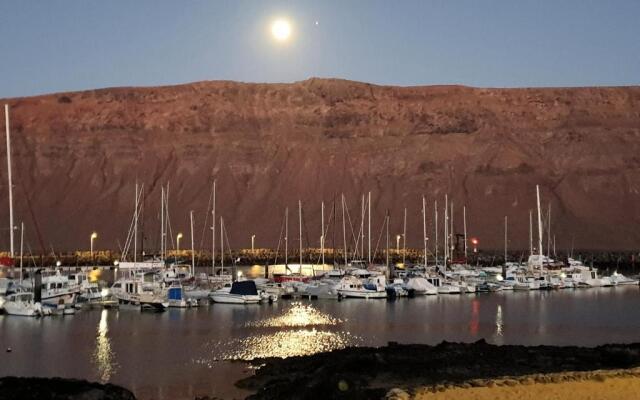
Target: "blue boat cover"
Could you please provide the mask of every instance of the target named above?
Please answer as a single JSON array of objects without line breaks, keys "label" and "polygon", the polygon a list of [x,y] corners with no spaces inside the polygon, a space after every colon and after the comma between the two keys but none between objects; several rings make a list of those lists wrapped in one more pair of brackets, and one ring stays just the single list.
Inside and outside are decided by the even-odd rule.
[{"label": "blue boat cover", "polygon": [[231,294],[242,295],[256,295],[258,294],[255,282],[251,280],[246,280],[248,281],[243,281],[233,282],[230,292]]},{"label": "blue boat cover", "polygon": [[377,288],[375,284],[371,283],[367,283],[363,284],[363,287],[368,290],[377,290]]},{"label": "blue boat cover", "polygon": [[182,300],[182,288],[178,287],[170,287],[168,291],[168,299],[171,300]]}]

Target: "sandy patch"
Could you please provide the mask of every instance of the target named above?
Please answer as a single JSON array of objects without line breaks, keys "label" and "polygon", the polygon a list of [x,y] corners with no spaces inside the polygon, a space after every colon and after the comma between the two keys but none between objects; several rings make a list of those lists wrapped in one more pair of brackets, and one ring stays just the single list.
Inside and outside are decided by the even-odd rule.
[{"label": "sandy patch", "polygon": [[414,391],[413,396],[399,390],[389,392],[387,399],[444,400],[500,400],[507,399],[530,400],[548,399],[594,400],[615,400],[640,399],[640,368],[625,370],[580,372],[571,373],[535,375],[520,377],[489,380],[478,380],[452,385],[441,385],[419,388]]}]

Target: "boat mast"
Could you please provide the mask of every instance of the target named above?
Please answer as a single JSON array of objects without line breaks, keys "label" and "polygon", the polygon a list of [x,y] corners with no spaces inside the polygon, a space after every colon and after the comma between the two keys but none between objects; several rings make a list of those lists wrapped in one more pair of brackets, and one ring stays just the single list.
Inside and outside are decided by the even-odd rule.
[{"label": "boat mast", "polygon": [[13,204],[12,181],[11,155],[10,136],[10,128],[9,109],[9,105],[5,103],[5,120],[6,130],[7,158],[8,180],[9,197],[10,237],[10,257],[13,258],[14,256],[14,223]]},{"label": "boat mast", "polygon": [[195,276],[195,256],[194,241],[194,237],[193,216],[193,210],[191,210],[190,213],[190,224],[191,244],[191,269],[192,269],[191,273],[194,278]]},{"label": "boat mast", "polygon": [[451,202],[451,207],[449,207],[449,213],[451,217],[449,223],[450,221],[451,225],[449,229],[449,258],[451,259],[451,263],[453,263],[453,253],[455,250],[453,241],[455,238],[455,234],[453,231],[453,199]]},{"label": "boat mast", "polygon": [[389,234],[389,211],[387,210],[385,221],[386,225],[386,269],[388,274],[389,272],[390,261],[389,258],[389,239],[390,241]]},{"label": "boat mast", "polygon": [[215,275],[215,236],[216,228],[215,230],[216,214],[215,212],[216,208],[216,181],[214,178],[213,186],[212,213],[212,228],[211,226],[212,234],[212,275]]},{"label": "boat mast", "polygon": [[551,248],[551,237],[550,233],[551,221],[551,204],[549,201],[548,208],[548,215],[547,234],[547,257],[550,258],[551,252],[550,254]]},{"label": "boat mast", "polygon": [[220,220],[220,234],[221,250],[220,255],[221,253],[221,275],[224,275],[224,227],[223,218],[221,215]]},{"label": "boat mast", "polygon": [[325,255],[324,244],[325,238],[324,217],[324,201],[322,201],[321,204],[321,225],[322,233],[320,238],[321,252],[321,259],[323,268],[324,270],[325,259]]},{"label": "boat mast", "polygon": [[[434,201],[434,202],[435,232],[435,263],[437,269],[438,257],[438,217],[437,200]],[[426,264],[425,267],[426,269]]]},{"label": "boat mast", "polygon": [[372,262],[371,251],[371,193],[369,190],[368,195],[368,262],[370,266]]},{"label": "boat mast", "polygon": [[[362,194],[361,203],[361,217],[360,238],[361,238],[360,243],[360,256],[363,260],[364,259],[364,255],[365,227],[364,223],[365,215],[365,196],[366,195]],[[357,247],[356,245],[356,254],[357,252]]]},{"label": "boat mast", "polygon": [[302,209],[301,200],[299,200],[299,271],[298,271],[301,275],[302,271],[302,260],[303,256],[302,249],[303,245],[302,240]]},{"label": "boat mast", "polygon": [[348,263],[347,254],[346,230],[345,209],[345,200],[343,192],[341,195],[342,209],[343,240],[344,250],[344,255],[345,269]]},{"label": "boat mast", "polygon": [[530,236],[529,234],[530,242],[530,255],[533,255],[533,232],[532,223],[533,225],[532,218],[532,211],[530,208],[529,213],[529,230]]},{"label": "boat mast", "polygon": [[[426,207],[425,198],[423,195],[422,199],[422,203],[423,225],[423,243],[424,259],[424,263],[425,269],[427,266],[427,247],[426,226]],[[406,207],[405,209],[405,235],[406,233]],[[403,261],[404,263],[404,259],[403,257]]]},{"label": "boat mast", "polygon": [[[405,206],[404,211],[403,234],[403,254],[402,259],[403,267],[404,267],[406,260],[406,234],[407,214],[407,209]],[[425,242],[425,248],[426,246],[426,240]]]},{"label": "boat mast", "polygon": [[139,203],[138,194],[138,184],[136,181],[135,190],[135,201],[134,222],[134,269],[135,269],[137,261],[137,240],[138,218],[138,201]]},{"label": "boat mast", "polygon": [[20,269],[20,284],[22,284],[23,278],[23,252],[24,232],[24,224],[25,223],[21,222],[21,229],[20,250],[20,263],[19,261]]},{"label": "boat mast", "polygon": [[504,246],[504,261],[505,265],[507,261],[508,248],[507,245],[508,247],[508,217],[506,216],[505,215],[504,224],[505,239]]},{"label": "boat mast", "polygon": [[165,196],[164,187],[162,184],[161,189],[161,231],[160,246],[161,244],[160,253],[160,257],[163,261],[165,259],[164,252],[164,238],[165,234],[164,229],[164,216]]},{"label": "boat mast", "polygon": [[444,222],[444,271],[446,271],[447,261],[449,257],[449,251],[448,234],[449,236],[448,227],[448,220],[449,216],[448,207],[448,197],[445,193],[445,204],[444,215],[445,213]]},{"label": "boat mast", "polygon": [[543,242],[542,233],[542,219],[541,215],[540,198],[539,186],[537,184],[536,186],[537,199],[538,219],[538,237],[539,253],[541,265],[542,266],[543,255],[542,240]]},{"label": "boat mast", "polygon": [[286,207],[285,210],[285,239],[284,237],[285,243],[285,270],[289,270],[288,263],[288,207]]},{"label": "boat mast", "polygon": [[463,216],[464,244],[464,252],[465,264],[468,264],[467,259],[468,250],[467,239],[467,231],[466,212],[466,206],[463,206]]}]

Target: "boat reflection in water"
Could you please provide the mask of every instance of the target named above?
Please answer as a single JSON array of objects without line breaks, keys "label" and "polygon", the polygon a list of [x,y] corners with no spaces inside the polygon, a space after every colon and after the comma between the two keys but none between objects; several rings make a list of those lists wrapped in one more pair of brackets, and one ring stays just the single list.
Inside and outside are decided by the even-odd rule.
[{"label": "boat reflection in water", "polygon": [[215,342],[207,344],[205,354],[211,355],[211,359],[198,359],[196,363],[205,364],[211,366],[211,362],[222,360],[251,360],[259,358],[276,357],[281,358],[308,355],[340,349],[350,346],[361,344],[359,338],[347,331],[337,329],[344,321],[322,312],[311,305],[294,302],[280,315],[255,322],[246,323],[247,327],[262,329],[269,331],[263,333],[259,330],[254,332],[248,337]]},{"label": "boat reflection in water", "polygon": [[109,381],[117,368],[117,364],[115,361],[115,352],[112,350],[111,339],[107,336],[108,332],[108,324],[107,320],[108,314],[108,310],[102,310],[98,328],[95,349],[92,356],[93,362],[97,368],[97,374],[100,381],[104,383]]}]

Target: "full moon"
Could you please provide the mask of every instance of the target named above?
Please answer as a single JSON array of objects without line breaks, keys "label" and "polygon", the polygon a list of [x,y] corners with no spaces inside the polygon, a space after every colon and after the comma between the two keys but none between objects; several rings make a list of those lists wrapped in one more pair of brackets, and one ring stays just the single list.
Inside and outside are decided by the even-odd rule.
[{"label": "full moon", "polygon": [[288,40],[291,34],[291,26],[289,22],[283,19],[278,19],[273,22],[271,27],[271,31],[274,38],[279,41],[284,41]]}]

